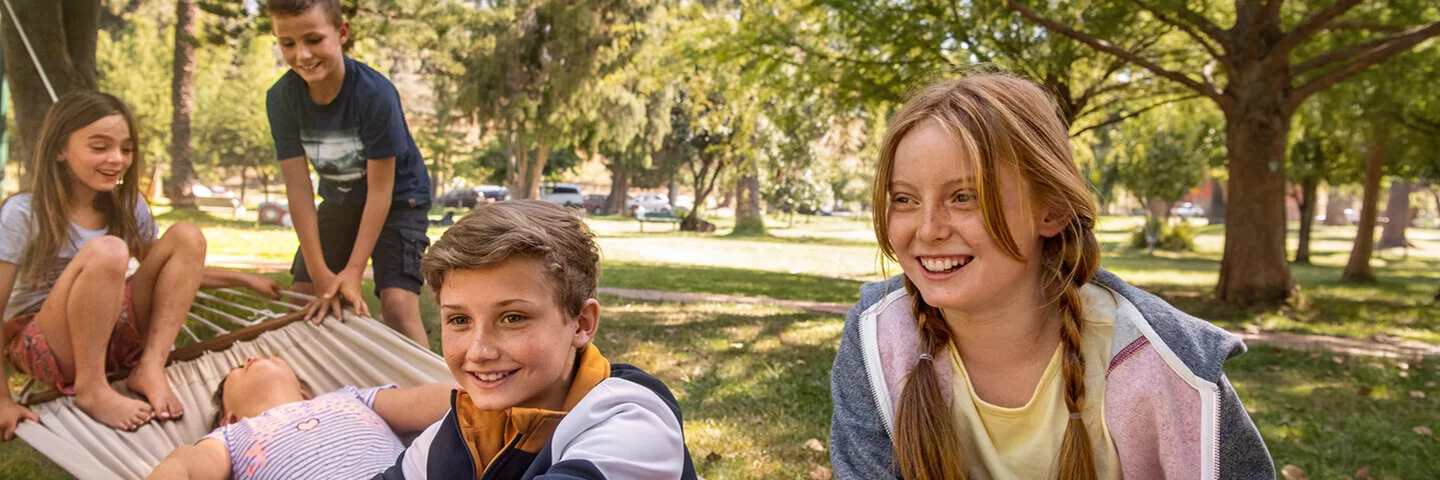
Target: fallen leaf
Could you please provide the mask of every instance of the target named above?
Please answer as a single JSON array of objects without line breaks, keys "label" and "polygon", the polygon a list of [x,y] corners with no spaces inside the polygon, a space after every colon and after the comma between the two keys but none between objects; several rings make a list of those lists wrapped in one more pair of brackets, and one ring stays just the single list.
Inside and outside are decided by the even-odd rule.
[{"label": "fallen leaf", "polygon": [[825,452],[825,447],[821,441],[815,438],[811,438],[804,443],[805,447],[811,450],[819,452]]},{"label": "fallen leaf", "polygon": [[1333,363],[1338,364],[1344,364],[1345,360],[1343,357],[1339,356],[1333,356],[1331,359]]},{"label": "fallen leaf", "polygon": [[1404,362],[1399,362],[1396,366],[1402,370],[1407,370],[1411,367],[1408,363]]},{"label": "fallen leaf", "polygon": [[813,467],[809,473],[810,478],[816,480],[829,480],[832,476],[832,472],[828,467],[818,466]]},{"label": "fallen leaf", "polygon": [[1308,480],[1308,475],[1300,468],[1294,465],[1285,465],[1282,469],[1282,475],[1285,480]]},{"label": "fallen leaf", "polygon": [[721,460],[722,456],[716,452],[712,452],[705,456],[705,461],[709,462],[713,462]]},{"label": "fallen leaf", "polygon": [[1261,333],[1261,328],[1257,325],[1252,325],[1245,326],[1245,333],[1253,335],[1257,335]]},{"label": "fallen leaf", "polygon": [[1432,388],[1437,386],[1436,382],[1432,381],[1430,381],[1425,384],[1427,387],[1431,387]]},{"label": "fallen leaf", "polygon": [[807,362],[803,359],[797,359],[795,362],[796,364],[801,365],[805,365],[806,363]]},{"label": "fallen leaf", "polygon": [[677,329],[673,328],[666,328],[665,331],[667,335],[674,335]]},{"label": "fallen leaf", "polygon": [[1415,426],[1412,430],[1417,434],[1424,436],[1432,436],[1434,435],[1433,431],[1429,428],[1425,426]]},{"label": "fallen leaf", "polygon": [[1357,480],[1372,480],[1369,472],[1368,467],[1363,467],[1355,472],[1354,478]]},{"label": "fallen leaf", "polygon": [[1409,394],[1411,398],[1420,399],[1426,398],[1425,392],[1421,391],[1410,391]]},{"label": "fallen leaf", "polygon": [[1398,376],[1402,378],[1409,378],[1409,372],[1403,371],[1399,372],[1398,371]]},{"label": "fallen leaf", "polygon": [[1356,392],[1358,396],[1367,397],[1369,396],[1372,390],[1371,387],[1363,386],[1358,388]]},{"label": "fallen leaf", "polygon": [[745,345],[744,343],[733,343],[729,346],[733,349],[743,349]]},{"label": "fallen leaf", "polygon": [[1266,371],[1271,372],[1277,372],[1281,370],[1281,367],[1277,365],[1269,365],[1265,367]]}]

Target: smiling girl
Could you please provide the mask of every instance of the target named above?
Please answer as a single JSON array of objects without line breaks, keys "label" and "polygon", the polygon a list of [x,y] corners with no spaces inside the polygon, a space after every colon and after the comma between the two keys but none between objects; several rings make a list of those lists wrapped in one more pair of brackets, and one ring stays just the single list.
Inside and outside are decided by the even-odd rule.
[{"label": "smiling girl", "polygon": [[[206,246],[202,232],[192,224],[176,223],[162,235],[137,187],[141,160],[133,117],[122,101],[108,94],[84,90],[62,96],[48,111],[34,152],[35,184],[6,200],[0,210],[0,302],[5,320],[0,336],[11,364],[42,382],[75,396],[75,405],[108,427],[131,430],[153,418],[178,419],[185,412],[163,372],[170,349],[198,289],[242,285],[278,299],[280,284],[258,275],[203,270]],[[9,440],[19,419],[38,421],[38,416],[15,403],[9,395],[0,395],[0,440]],[[125,396],[111,388],[106,376],[128,369],[127,388],[144,396],[148,403]],[[139,267],[129,274],[130,258],[139,258]]]},{"label": "smiling girl", "polygon": [[1183,313],[1099,268],[1099,247],[1095,237],[1096,207],[1071,156],[1068,133],[1055,102],[1037,85],[1011,76],[991,74],[934,84],[916,94],[890,122],[874,183],[875,228],[883,253],[900,264],[905,275],[862,287],[862,299],[848,317],[832,374],[832,465],[837,478],[894,478],[919,479],[1272,478],[1275,471],[1261,438],[1222,371],[1223,361],[1245,349],[1234,335]]}]

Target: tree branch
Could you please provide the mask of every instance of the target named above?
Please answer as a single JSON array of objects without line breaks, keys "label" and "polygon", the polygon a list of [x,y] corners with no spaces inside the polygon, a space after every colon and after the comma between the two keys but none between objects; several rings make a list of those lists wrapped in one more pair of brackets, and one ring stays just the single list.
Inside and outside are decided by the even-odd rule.
[{"label": "tree branch", "polygon": [[1357,30],[1362,31],[1366,31],[1388,33],[1395,33],[1402,32],[1407,28],[1404,26],[1345,21],[1335,21],[1323,26],[1321,30],[1353,31]]},{"label": "tree branch", "polygon": [[1202,83],[1181,73],[1167,69],[1132,52],[1117,47],[1109,42],[1075,30],[1049,19],[1042,17],[1034,11],[1019,4],[1018,0],[1006,0],[1007,6],[1031,21],[1043,27],[1052,32],[1060,34],[1127,61],[1150,71],[1160,76],[1177,82],[1201,94],[1211,98],[1218,102],[1223,101],[1222,93],[1213,87]]},{"label": "tree branch", "polygon": [[1298,76],[1313,70],[1327,66],[1331,64],[1364,55],[1370,51],[1384,46],[1393,41],[1393,37],[1386,37],[1359,44],[1330,51],[1316,56],[1294,65],[1291,70],[1294,75]]},{"label": "tree branch", "polygon": [[1273,51],[1287,56],[1291,50],[1305,41],[1321,30],[1334,19],[1357,6],[1363,0],[1340,0],[1302,22],[1298,27],[1285,35],[1276,45]]},{"label": "tree branch", "polygon": [[[1214,58],[1226,61],[1222,51],[1229,51],[1228,46],[1224,40],[1223,32],[1202,16],[1182,6],[1179,14],[1192,24],[1187,24],[1162,12],[1151,4],[1141,0],[1131,0],[1136,4],[1153,15],[1162,22],[1178,28],[1195,40]],[[1204,30],[1207,23],[1214,30]],[[1212,45],[1212,41],[1220,45],[1219,49]],[[1194,24],[1198,21],[1205,24]]]},{"label": "tree branch", "polygon": [[1292,92],[1288,104],[1292,110],[1300,105],[1306,98],[1335,84],[1354,74],[1380,63],[1398,54],[1406,51],[1423,41],[1440,34],[1440,22],[1435,22],[1428,25],[1415,27],[1404,33],[1392,36],[1386,45],[1378,46],[1340,66],[1307,82]]},{"label": "tree branch", "polygon": [[1165,100],[1119,116],[1115,116],[1094,125],[1088,126],[1072,133],[1071,138],[1076,137],[1090,130],[1096,129],[1115,124],[1135,117],[1155,108],[1166,105],[1183,101],[1200,98],[1201,94],[1195,93],[1191,94],[1166,100]]}]

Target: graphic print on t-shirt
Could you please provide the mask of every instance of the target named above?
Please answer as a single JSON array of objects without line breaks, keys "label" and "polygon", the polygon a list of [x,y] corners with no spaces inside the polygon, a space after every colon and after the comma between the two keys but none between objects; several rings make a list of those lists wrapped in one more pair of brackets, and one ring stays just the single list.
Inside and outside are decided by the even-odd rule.
[{"label": "graphic print on t-shirt", "polygon": [[301,131],[301,143],[322,182],[332,182],[340,192],[347,192],[353,187],[352,183],[361,180],[365,177],[366,167],[364,155],[364,146],[361,140],[358,128],[338,130],[313,130],[305,129]]}]

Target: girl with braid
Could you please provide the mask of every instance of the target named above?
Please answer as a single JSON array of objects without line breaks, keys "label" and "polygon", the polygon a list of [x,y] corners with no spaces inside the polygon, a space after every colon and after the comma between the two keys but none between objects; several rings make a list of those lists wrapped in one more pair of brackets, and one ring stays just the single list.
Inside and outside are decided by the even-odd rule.
[{"label": "girl with braid", "polygon": [[1273,478],[1275,471],[1263,441],[1221,368],[1227,358],[1245,351],[1240,339],[1211,324],[1191,317],[1099,268],[1095,205],[1071,156],[1068,133],[1056,103],[1036,84],[1007,75],[985,74],[931,85],[916,94],[890,121],[874,182],[874,225],[883,254],[900,264],[905,275],[863,286],[860,301],[848,316],[832,374],[832,464],[837,478],[936,480],[965,479]]}]

